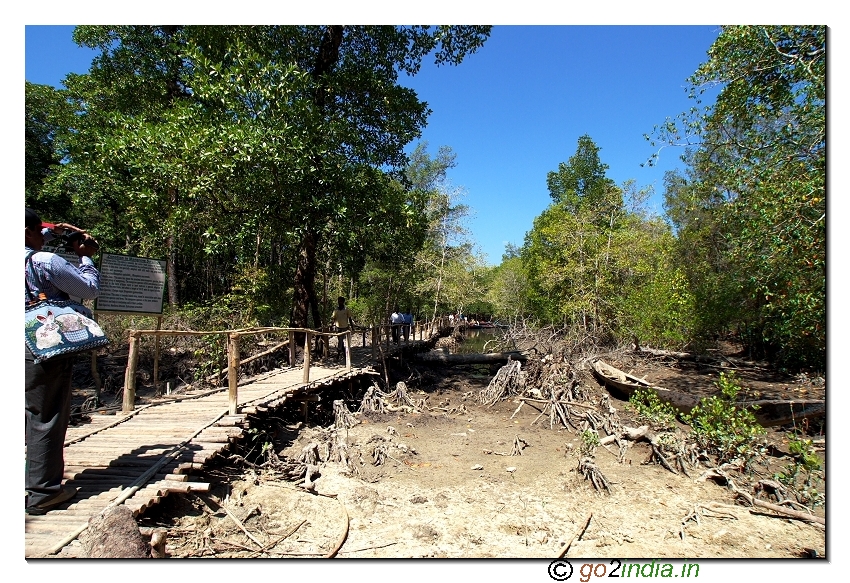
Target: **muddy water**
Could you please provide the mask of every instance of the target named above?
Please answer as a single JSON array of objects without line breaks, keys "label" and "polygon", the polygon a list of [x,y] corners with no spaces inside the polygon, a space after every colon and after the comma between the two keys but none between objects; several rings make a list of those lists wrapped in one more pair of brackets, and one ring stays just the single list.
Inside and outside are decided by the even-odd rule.
[{"label": "muddy water", "polygon": [[[481,329],[467,329],[464,334],[464,342],[457,345],[456,349],[449,352],[461,354],[466,353],[477,353],[484,352],[484,346],[488,341],[498,339],[502,330],[495,328],[483,328]],[[491,348],[493,344],[491,341]]]}]

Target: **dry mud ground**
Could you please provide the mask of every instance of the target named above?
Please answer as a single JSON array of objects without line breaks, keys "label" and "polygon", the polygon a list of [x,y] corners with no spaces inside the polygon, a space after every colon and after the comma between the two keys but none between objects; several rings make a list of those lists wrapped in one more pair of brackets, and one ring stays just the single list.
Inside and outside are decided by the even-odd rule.
[{"label": "dry mud ground", "polygon": [[[479,404],[475,395],[488,384],[489,376],[461,370],[437,379],[427,393],[409,390],[413,399],[426,397],[431,412],[357,415],[362,422],[348,430],[349,455],[358,461],[354,474],[338,463],[323,463],[314,496],[265,472],[224,467],[210,470],[206,478],[214,484],[209,495],[168,496],[142,519],[142,525],[168,527],[167,554],[172,557],[252,558],[257,557],[322,557],[337,549],[340,558],[398,558],[447,557],[554,558],[593,515],[585,532],[571,545],[567,558],[673,559],[826,557],[825,528],[738,505],[731,491],[714,482],[697,480],[702,469],[691,472],[692,476],[675,475],[658,465],[643,465],[650,451],[646,444],[634,444],[621,465],[613,452],[599,447],[595,461],[612,485],[612,494],[599,494],[577,471],[579,442],[576,432],[550,427],[548,418],[526,404],[511,418],[519,403],[508,399],[490,407]],[[675,382],[698,378],[704,392],[711,392],[711,371],[696,376],[694,371],[637,363],[631,370]],[[307,426],[299,431],[284,431],[275,450],[294,458],[322,431]],[[805,379],[749,379],[757,389],[796,392],[823,393],[823,389]],[[388,454],[383,465],[375,466],[371,454],[376,444],[386,444]],[[768,478],[789,460],[774,456],[761,472]],[[637,426],[621,401],[613,400],[624,425]],[[586,373],[582,382],[597,398],[604,390]],[[767,437],[781,452],[785,434],[771,431]],[[517,438],[527,443],[520,455],[510,455]],[[246,530],[242,530],[219,504],[227,508]]]}]

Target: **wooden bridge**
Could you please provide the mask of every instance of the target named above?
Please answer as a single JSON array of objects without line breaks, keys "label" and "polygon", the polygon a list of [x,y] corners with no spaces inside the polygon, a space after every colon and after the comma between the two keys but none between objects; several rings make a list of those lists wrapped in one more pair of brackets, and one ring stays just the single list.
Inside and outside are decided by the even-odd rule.
[{"label": "wooden bridge", "polygon": [[[374,353],[383,348],[385,327],[371,330],[369,341],[363,336],[362,347],[351,347],[352,335],[346,332],[346,362],[311,361],[310,346],[313,335],[322,335],[330,339],[339,334],[306,330],[282,329],[257,329],[220,332],[228,335],[228,386],[218,389],[181,394],[139,407],[135,406],[135,361],[139,340],[144,334],[176,335],[178,331],[130,331],[130,354],[125,381],[123,410],[116,415],[91,415],[91,423],[69,428],[65,443],[65,483],[80,489],[75,498],[42,516],[25,515],[25,558],[78,557],[79,543],[72,544],[87,527],[89,520],[111,506],[124,504],[137,516],[171,492],[207,491],[209,484],[190,481],[190,475],[243,436],[252,416],[291,402],[297,402],[329,385],[365,374],[373,374]],[[240,382],[238,376],[239,365],[238,338],[261,330],[266,333],[272,330],[289,334],[290,362],[297,365],[278,369]],[[293,338],[299,332],[306,335],[302,363],[296,363]],[[406,343],[413,349],[426,345],[426,339]],[[429,336],[439,329],[438,321],[427,328]],[[398,350],[387,343],[390,352]]]}]

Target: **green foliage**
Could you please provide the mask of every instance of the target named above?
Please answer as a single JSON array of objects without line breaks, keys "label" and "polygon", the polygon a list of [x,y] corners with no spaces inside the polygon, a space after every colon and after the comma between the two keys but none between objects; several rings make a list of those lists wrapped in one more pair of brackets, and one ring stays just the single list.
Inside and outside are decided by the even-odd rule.
[{"label": "green foliage", "polygon": [[637,189],[631,180],[619,188],[604,177],[605,165],[598,161],[597,149],[585,135],[580,141],[579,150],[568,165],[561,165],[558,175],[550,174],[550,189],[576,193],[578,197],[563,196],[537,217],[520,253],[525,278],[512,277],[513,289],[519,284],[525,289],[526,302],[518,302],[542,321],[557,322],[600,341],[631,341],[634,337],[657,346],[680,346],[689,340],[693,328],[695,304],[682,274],[673,260],[674,239],[670,227],[657,218],[646,213],[643,206],[650,191]]},{"label": "green foliage", "polygon": [[600,149],[587,134],[579,138],[575,154],[569,158],[568,162],[559,164],[557,172],[549,172],[547,176],[547,186],[554,202],[565,204],[573,213],[582,210],[593,210],[604,219],[610,212],[618,210],[622,203],[622,199],[618,199],[617,190],[612,180],[605,175],[609,165],[601,163],[598,153]]},{"label": "green foliage", "polygon": [[60,164],[66,155],[64,135],[73,120],[73,109],[66,97],[66,92],[47,86],[25,82],[25,201],[27,206],[41,213],[52,213],[57,209],[66,209],[70,204],[69,193],[53,193],[44,190],[43,186],[45,181],[60,169]]},{"label": "green foliage", "polygon": [[691,436],[700,447],[711,453],[716,454],[721,462],[741,458],[747,461],[758,453],[756,446],[758,438],[765,433],[764,428],[758,424],[754,415],[750,410],[738,408],[734,403],[741,387],[734,373],[721,373],[716,385],[721,391],[721,395],[701,399],[698,405],[688,414],[682,416],[683,421],[691,426]]},{"label": "green foliage", "polygon": [[494,269],[489,282],[487,299],[492,308],[491,312],[496,317],[511,321],[515,321],[520,317],[529,313],[529,282],[520,257],[516,256],[504,259],[500,265]]},{"label": "green foliage", "polygon": [[812,440],[802,438],[796,434],[792,434],[789,438],[789,452],[793,459],[792,463],[786,466],[782,473],[777,477],[784,483],[790,485],[794,485],[798,476],[802,470],[805,474],[805,485],[810,485],[813,474],[821,469],[821,464],[820,459],[814,451]]},{"label": "green foliage", "polygon": [[[87,75],[69,75],[67,97],[78,111],[68,126],[67,162],[51,175],[44,191],[55,197],[65,192],[83,221],[74,221],[99,236],[105,250],[165,258],[170,268],[169,302],[217,302],[236,307],[247,319],[276,320],[285,312],[305,326],[308,311],[318,321],[322,310],[315,283],[343,275],[354,284],[367,261],[407,261],[422,247],[427,227],[425,195],[402,176],[407,160],[403,148],[419,135],[430,111],[412,90],[398,83],[401,72],[414,74],[427,56],[439,64],[456,64],[482,46],[489,34],[488,26],[131,26],[77,26],[74,40],[100,52]],[[45,215],[59,219],[68,205],[58,205]]]},{"label": "green foliage", "polygon": [[[825,104],[826,26],[724,26],[704,62],[690,79],[697,108],[657,128],[657,141],[687,147],[688,174],[667,181],[667,210],[679,234],[681,260],[697,302],[704,306],[700,332],[705,336],[737,330],[753,354],[774,359],[787,366],[807,366],[823,370],[826,356],[826,227],[826,153]],[[701,94],[711,87],[720,87],[714,106],[701,107]]]},{"label": "green foliage", "polygon": [[594,457],[596,449],[600,444],[599,436],[595,430],[587,429],[580,434],[581,443],[580,446],[580,454],[584,457]]},{"label": "green foliage", "polygon": [[645,389],[638,389],[629,397],[629,406],[636,414],[638,419],[649,423],[653,429],[660,430],[671,429],[675,427],[676,410],[668,403],[662,402],[659,398],[655,390],[649,388]]}]

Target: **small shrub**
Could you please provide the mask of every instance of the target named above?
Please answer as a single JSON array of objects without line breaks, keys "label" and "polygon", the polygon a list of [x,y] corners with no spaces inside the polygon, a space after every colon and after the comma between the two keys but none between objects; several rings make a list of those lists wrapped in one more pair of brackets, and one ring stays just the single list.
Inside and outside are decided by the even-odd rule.
[{"label": "small shrub", "polygon": [[733,373],[727,374],[721,373],[716,385],[721,391],[721,396],[704,397],[690,413],[681,417],[691,427],[691,436],[699,446],[709,453],[717,454],[721,462],[741,457],[748,460],[758,453],[756,446],[757,438],[765,433],[764,429],[758,424],[751,410],[737,408],[734,403],[741,386]]},{"label": "small shrub", "polygon": [[585,457],[594,457],[596,448],[600,445],[599,437],[596,431],[589,429],[582,431],[580,450],[581,455]]},{"label": "small shrub", "polygon": [[813,444],[812,440],[804,439],[796,435],[792,435],[789,439],[789,452],[793,458],[792,463],[787,465],[781,474],[777,476],[780,481],[788,485],[794,485],[798,476],[802,470],[805,474],[805,485],[810,486],[813,475],[821,469],[821,463],[813,448]]},{"label": "small shrub", "polygon": [[639,389],[630,396],[628,407],[636,413],[638,420],[648,423],[653,429],[658,430],[671,429],[675,428],[676,409],[668,403],[662,402],[659,398],[656,391],[647,387],[646,389]]}]

